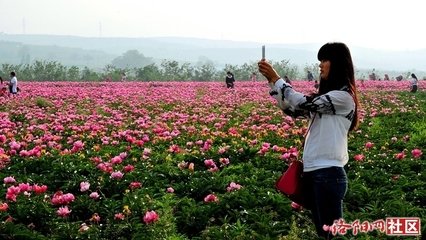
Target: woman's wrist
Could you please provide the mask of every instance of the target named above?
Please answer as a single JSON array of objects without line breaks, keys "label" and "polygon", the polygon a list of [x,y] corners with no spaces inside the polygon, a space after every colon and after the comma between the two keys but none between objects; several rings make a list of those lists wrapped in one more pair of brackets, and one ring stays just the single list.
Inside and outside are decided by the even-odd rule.
[{"label": "woman's wrist", "polygon": [[269,81],[270,83],[275,84],[275,82],[279,80],[281,77],[277,75],[278,76],[272,77]]}]

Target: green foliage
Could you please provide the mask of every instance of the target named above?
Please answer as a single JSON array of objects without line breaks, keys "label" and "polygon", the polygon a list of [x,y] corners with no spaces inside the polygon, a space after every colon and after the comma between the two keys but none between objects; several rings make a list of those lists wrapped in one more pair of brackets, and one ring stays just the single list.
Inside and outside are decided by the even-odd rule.
[{"label": "green foliage", "polygon": [[77,81],[81,79],[80,76],[80,71],[79,67],[75,66],[71,66],[70,69],[69,67],[66,74],[67,76],[66,80],[75,81]]},{"label": "green foliage", "polygon": [[286,76],[290,79],[290,80],[295,79],[298,77],[298,67],[295,65],[291,65],[289,60],[283,60],[279,62],[272,62],[272,64],[275,69],[279,75],[283,77]]},{"label": "green foliage", "polygon": [[98,73],[92,70],[87,67],[84,67],[81,74],[81,80],[86,81],[99,81],[101,77],[100,76]]},{"label": "green foliage", "polygon": [[204,81],[217,79],[217,72],[213,64],[212,64],[207,63],[200,66],[195,67],[194,72],[194,80],[200,81]]},{"label": "green foliage", "polygon": [[48,99],[41,97],[36,97],[35,102],[36,106],[41,107],[39,108],[44,108],[53,106],[53,105]]},{"label": "green foliage", "polygon": [[[153,63],[151,58],[145,57],[136,50],[130,50],[114,60],[111,64],[106,64],[102,71],[84,66],[82,69],[77,66],[72,66],[68,67],[56,61],[37,60],[30,63],[22,63],[17,65],[9,64],[2,64],[0,71],[0,75],[4,75],[8,76],[11,71],[16,71],[19,80],[30,81],[114,81],[120,81],[124,72],[128,80],[153,81],[189,81],[193,80],[200,81],[224,81],[226,71],[232,71],[238,81],[244,81],[249,80],[252,73],[257,73],[258,78],[264,78],[258,73],[257,64],[253,62],[240,65],[234,65],[226,64],[224,68],[220,70],[215,67],[213,63],[209,62],[193,65],[186,62],[182,63],[175,60],[164,60],[159,64]],[[296,66],[290,64],[288,59],[273,64],[282,76],[286,75],[293,79],[297,79],[299,74]]]},{"label": "green foliage", "polygon": [[149,81],[160,80],[162,79],[161,72],[157,65],[155,64],[151,64],[146,66],[145,66],[142,68],[137,68],[136,71],[136,79],[144,81]]}]

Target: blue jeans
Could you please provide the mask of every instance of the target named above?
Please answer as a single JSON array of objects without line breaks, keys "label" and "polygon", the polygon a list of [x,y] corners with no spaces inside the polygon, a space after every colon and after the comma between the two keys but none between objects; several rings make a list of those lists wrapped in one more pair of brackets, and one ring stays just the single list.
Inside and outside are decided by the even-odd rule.
[{"label": "blue jeans", "polygon": [[327,239],[331,238],[331,234],[323,230],[323,224],[331,226],[335,220],[342,218],[343,214],[343,199],[347,190],[347,177],[344,168],[340,167],[331,167],[320,169],[310,172],[303,172],[303,178],[304,190],[306,202],[305,204],[306,208],[310,209],[312,214],[312,219],[315,225],[318,235]]}]

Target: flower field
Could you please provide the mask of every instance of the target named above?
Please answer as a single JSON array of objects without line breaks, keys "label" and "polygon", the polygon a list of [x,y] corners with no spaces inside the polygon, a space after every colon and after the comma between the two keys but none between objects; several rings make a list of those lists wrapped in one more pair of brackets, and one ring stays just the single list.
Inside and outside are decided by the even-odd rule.
[{"label": "flower field", "polygon": [[[213,82],[85,83],[34,82],[20,84],[22,91],[16,98],[0,97],[0,181],[0,239],[315,239],[315,230],[306,210],[301,209],[275,190],[273,185],[291,159],[302,156],[301,144],[307,128],[307,120],[287,118],[276,106],[265,83],[237,82],[234,90],[225,89],[224,83]],[[358,84],[360,94],[362,122],[358,131],[350,133],[349,142],[350,161],[345,168],[348,174],[349,184],[344,206],[345,222],[366,221],[371,222],[389,217],[418,217],[423,221],[422,232],[426,232],[426,154],[426,82],[420,81],[419,92],[411,94],[407,82],[366,81]],[[378,230],[357,234],[349,229],[344,239],[393,239]],[[294,89],[307,93],[314,91],[312,82],[294,81]]]}]

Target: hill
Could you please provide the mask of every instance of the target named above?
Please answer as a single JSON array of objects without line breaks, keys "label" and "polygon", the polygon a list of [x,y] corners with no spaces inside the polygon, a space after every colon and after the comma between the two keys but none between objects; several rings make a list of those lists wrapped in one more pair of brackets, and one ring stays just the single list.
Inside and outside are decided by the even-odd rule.
[{"label": "hill", "polygon": [[[229,64],[241,64],[260,60],[262,43],[188,38],[167,37],[149,38],[96,38],[69,36],[45,35],[20,35],[0,34],[0,53],[2,57],[1,62],[9,61],[15,63],[19,63],[28,59],[30,54],[30,60],[37,59],[57,60],[66,65],[71,65],[95,67],[102,67],[111,62],[115,57],[119,56],[128,50],[136,49],[147,57],[151,57],[158,62],[164,59],[171,59],[193,63],[202,60],[209,60],[219,67]],[[400,72],[411,71],[426,71],[426,49],[415,51],[385,51],[351,46],[354,63],[357,69],[379,70]],[[317,63],[316,52],[322,43],[314,43],[310,44],[273,44],[267,45],[267,59],[278,60],[288,59],[291,63],[302,66]]]}]

